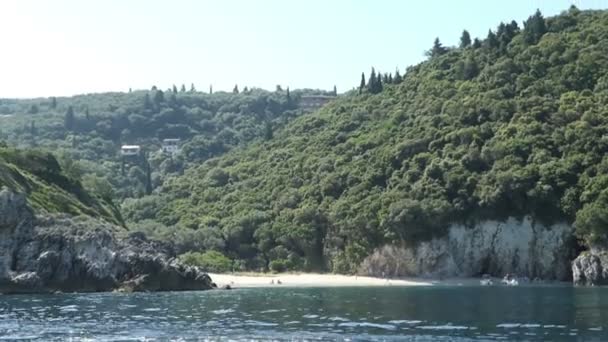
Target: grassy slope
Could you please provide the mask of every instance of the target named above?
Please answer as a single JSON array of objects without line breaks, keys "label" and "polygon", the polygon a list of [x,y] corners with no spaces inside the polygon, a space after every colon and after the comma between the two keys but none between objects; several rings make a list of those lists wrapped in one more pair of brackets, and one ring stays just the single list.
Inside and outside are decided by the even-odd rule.
[{"label": "grassy slope", "polygon": [[44,211],[52,213],[65,213],[73,215],[85,215],[97,218],[101,218],[109,222],[117,224],[123,224],[121,216],[114,205],[106,201],[84,191],[80,183],[70,179],[63,174],[53,156],[47,153],[33,150],[20,150],[0,147],[0,187],[5,186],[12,190],[27,194],[28,201],[36,211]]}]

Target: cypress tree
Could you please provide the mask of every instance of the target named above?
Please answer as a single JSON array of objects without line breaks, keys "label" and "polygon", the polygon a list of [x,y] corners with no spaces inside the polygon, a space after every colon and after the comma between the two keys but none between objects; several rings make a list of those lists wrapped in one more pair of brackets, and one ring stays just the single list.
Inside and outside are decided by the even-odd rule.
[{"label": "cypress tree", "polygon": [[150,97],[148,93],[147,92],[144,96],[144,109],[151,109],[152,107],[152,103],[150,99]]},{"label": "cypress tree", "polygon": [[196,89],[193,83],[191,85],[190,91],[191,93],[195,93],[196,91]]},{"label": "cypress tree", "polygon": [[64,119],[64,126],[66,130],[71,131],[74,129],[75,121],[75,117],[74,113],[73,108],[72,106],[69,106],[66,112]]},{"label": "cypress tree", "polygon": [[376,94],[381,93],[383,89],[383,84],[382,77],[380,77],[380,73],[378,73],[378,76],[376,80],[373,93]]},{"label": "cypress tree", "polygon": [[427,56],[432,57],[436,57],[444,54],[448,51],[447,50],[441,43],[438,37],[434,40],[434,41],[432,49],[427,52]]},{"label": "cypress tree", "polygon": [[540,39],[547,31],[545,20],[541,12],[537,9],[534,15],[530,16],[524,23],[523,37],[525,42],[530,45],[536,44]]},{"label": "cypress tree", "polygon": [[403,81],[402,76],[401,76],[398,68],[396,68],[394,79],[394,84],[398,84],[402,82]]},{"label": "cypress tree", "polygon": [[476,49],[480,48],[482,45],[481,41],[477,38],[475,38],[472,45],[473,48]]},{"label": "cypress tree", "polygon": [[233,89],[233,94],[239,94],[238,84],[237,86],[236,83]]},{"label": "cypress tree", "polygon": [[209,94],[213,94],[213,88],[211,84],[209,87]]},{"label": "cypress tree", "polygon": [[374,92],[376,88],[376,77],[377,79],[376,73],[374,68],[372,66],[370,77],[368,81],[367,88],[370,93],[374,93]]},{"label": "cypress tree", "polygon": [[485,46],[490,49],[494,49],[498,47],[499,45],[496,35],[492,30],[488,30],[488,35],[485,41]]},{"label": "cypress tree", "polygon": [[184,93],[186,92],[186,88],[184,84],[182,84],[181,87],[180,92]]},{"label": "cypress tree", "polygon": [[471,38],[469,33],[467,30],[463,30],[460,40],[460,48],[468,48],[471,44]]},{"label": "cypress tree", "polygon": [[366,86],[366,82],[365,75],[362,71],[361,78],[361,80],[359,90],[359,94],[363,94],[362,93]]},{"label": "cypress tree", "polygon": [[154,97],[154,102],[158,107],[163,101],[164,103],[164,94],[162,90],[159,90],[155,92]]},{"label": "cypress tree", "polygon": [[175,95],[178,91],[176,86],[175,83],[172,87],[172,90]]}]

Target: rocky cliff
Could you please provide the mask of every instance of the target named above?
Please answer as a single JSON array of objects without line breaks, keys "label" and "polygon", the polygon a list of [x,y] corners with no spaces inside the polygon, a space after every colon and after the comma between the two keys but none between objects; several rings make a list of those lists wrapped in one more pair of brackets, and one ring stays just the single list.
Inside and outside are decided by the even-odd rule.
[{"label": "rocky cliff", "polygon": [[608,285],[608,251],[602,248],[591,248],[591,249],[580,254],[572,263],[572,272],[574,285],[587,285],[591,286],[600,285]]},{"label": "rocky cliff", "polygon": [[503,276],[508,273],[522,277],[563,280],[571,280],[571,261],[575,255],[575,244],[572,225],[558,224],[547,226],[533,222],[529,217],[519,220],[511,218],[504,222],[494,221],[485,221],[470,227],[459,225],[450,226],[447,234],[443,237],[420,243],[415,246],[384,246],[365,259],[360,269],[360,273],[377,276],[384,274],[392,276],[410,276],[435,278],[450,277],[469,277],[487,274],[494,276]]},{"label": "rocky cliff", "polygon": [[28,205],[25,196],[15,193],[5,188],[0,190],[0,293],[15,293],[69,291],[108,291],[120,289],[131,291],[198,290],[210,289],[212,285],[211,279],[197,268],[184,266],[175,258],[170,246],[147,240],[143,235],[134,234],[118,239],[115,226],[89,217],[73,217],[57,215],[36,215]]}]

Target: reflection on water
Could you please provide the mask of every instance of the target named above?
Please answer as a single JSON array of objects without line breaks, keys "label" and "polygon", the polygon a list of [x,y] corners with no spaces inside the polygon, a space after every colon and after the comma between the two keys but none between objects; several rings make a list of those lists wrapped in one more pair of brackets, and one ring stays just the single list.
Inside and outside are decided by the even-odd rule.
[{"label": "reflection on water", "polygon": [[407,339],[456,341],[483,340],[562,340],[566,339],[608,341],[608,288],[574,288],[569,286],[521,287],[469,287],[415,287],[339,288],[281,288],[179,293],[121,294],[78,294],[23,296],[0,296],[0,340],[95,340],[116,341],[146,338],[153,340],[179,339],[184,340],[213,339],[224,337],[235,339],[393,340]]}]

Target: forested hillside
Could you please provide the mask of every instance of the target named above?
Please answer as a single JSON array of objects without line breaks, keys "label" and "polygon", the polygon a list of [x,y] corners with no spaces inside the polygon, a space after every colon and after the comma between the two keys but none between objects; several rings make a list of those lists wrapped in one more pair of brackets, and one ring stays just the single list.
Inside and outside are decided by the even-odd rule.
[{"label": "forested hillside", "polygon": [[377,74],[365,81],[358,93],[339,99],[313,114],[300,117],[268,139],[210,160],[165,184],[160,196],[151,196],[125,209],[126,218],[141,222],[138,228],[177,242],[182,251],[218,251],[243,269],[298,269],[352,272],[374,248],[389,243],[411,243],[442,234],[450,223],[471,223],[482,219],[530,216],[544,222],[565,221],[575,224],[579,237],[587,244],[606,242],[608,222],[608,134],[608,11],[579,11],[574,7],[558,16],[546,19],[538,12],[523,23],[502,23],[482,39],[472,39],[465,30],[459,47],[443,47],[438,39],[428,53],[429,60],[409,68],[398,84],[379,84]]},{"label": "forested hillside", "polygon": [[[232,93],[218,92],[210,94],[197,91],[192,85],[188,91],[184,85],[179,90],[175,86],[165,92],[154,87],[149,91],[135,91],[127,93],[90,94],[72,97],[23,100],[0,99],[0,139],[13,146],[28,147],[42,147],[55,153],[65,172],[75,179],[82,179],[84,186],[104,196],[118,201],[132,197],[137,198],[149,193],[159,185],[169,176],[179,174],[190,165],[221,155],[237,146],[242,146],[257,139],[270,139],[275,130],[303,112],[297,108],[301,95],[326,94],[322,91],[306,90],[291,91],[279,87],[273,92],[246,88],[241,91],[236,86]],[[181,154],[170,156],[159,152],[162,140],[167,138],[181,139]],[[136,145],[141,145],[142,152],[139,158],[132,158],[124,164],[120,154],[120,145]]]}]

